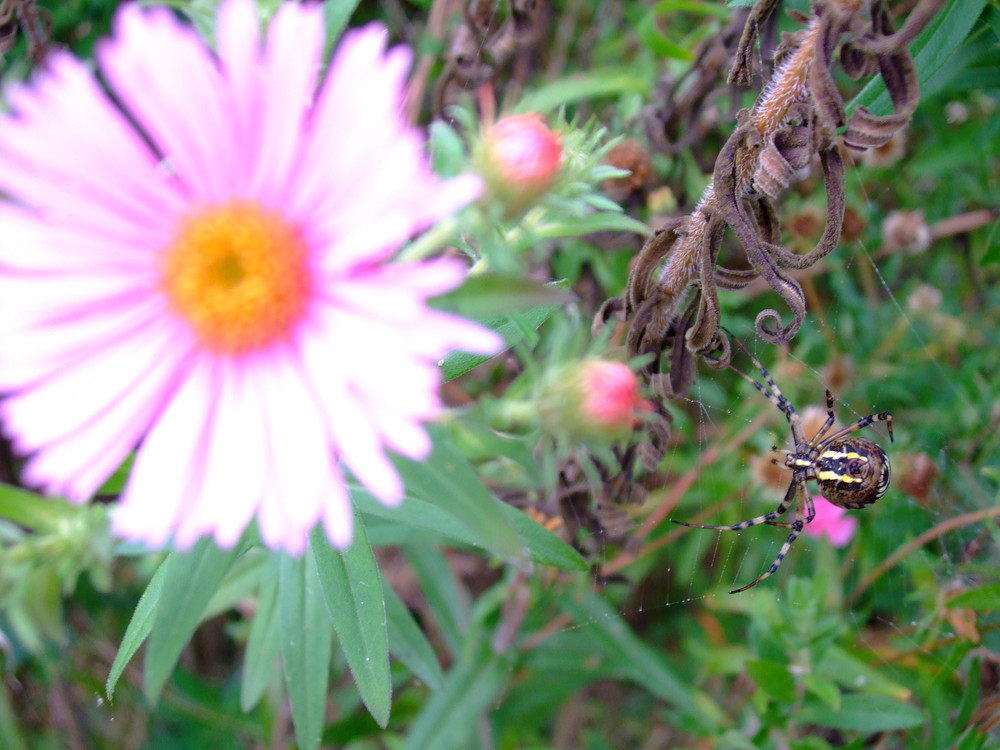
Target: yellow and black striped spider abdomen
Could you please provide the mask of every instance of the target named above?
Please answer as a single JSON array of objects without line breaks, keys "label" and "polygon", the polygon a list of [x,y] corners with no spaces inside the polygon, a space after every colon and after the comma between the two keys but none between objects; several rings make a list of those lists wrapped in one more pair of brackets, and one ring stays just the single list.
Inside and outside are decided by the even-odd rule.
[{"label": "yellow and black striped spider abdomen", "polygon": [[829,502],[846,509],[858,509],[872,504],[885,495],[890,482],[890,463],[883,449],[872,440],[854,436],[844,436],[833,441],[822,450],[815,463],[816,479],[822,493]]}]

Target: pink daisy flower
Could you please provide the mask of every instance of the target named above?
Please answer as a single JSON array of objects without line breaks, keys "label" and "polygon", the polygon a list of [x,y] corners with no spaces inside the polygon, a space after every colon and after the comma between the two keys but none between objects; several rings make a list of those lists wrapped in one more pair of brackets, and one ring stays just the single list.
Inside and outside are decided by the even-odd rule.
[{"label": "pink daisy flower", "polygon": [[386,504],[399,503],[404,490],[385,450],[420,460],[431,447],[422,423],[440,414],[438,360],[452,349],[493,354],[502,344],[496,335],[468,321],[428,309],[425,299],[459,285],[465,272],[459,262],[387,263],[404,240],[477,197],[482,187],[475,176],[441,181],[430,172],[420,136],[400,118],[403,83],[412,56],[405,48],[385,50],[386,32],[374,26],[346,35],[322,82],[323,21],[320,4],[287,3],[276,13],[263,44],[253,1],[229,0],[219,9],[216,56],[167,10],[124,5],[95,57],[112,99],[81,62],[60,53],[34,84],[9,91],[14,114],[0,119],[0,215],[0,391],[0,416],[18,451],[30,456],[25,481],[79,502],[88,499],[140,441],[131,479],[112,520],[117,534],[158,546],[171,538],[181,548],[210,533],[222,546],[232,546],[255,517],[266,545],[300,554],[317,522],[340,548],[350,543],[353,518],[343,468]]},{"label": "pink daisy flower", "polygon": [[831,503],[822,496],[816,495],[813,499],[816,514],[813,520],[803,528],[803,534],[817,538],[826,537],[835,548],[843,548],[850,542],[857,528],[858,520],[855,516],[847,516],[847,510]]}]

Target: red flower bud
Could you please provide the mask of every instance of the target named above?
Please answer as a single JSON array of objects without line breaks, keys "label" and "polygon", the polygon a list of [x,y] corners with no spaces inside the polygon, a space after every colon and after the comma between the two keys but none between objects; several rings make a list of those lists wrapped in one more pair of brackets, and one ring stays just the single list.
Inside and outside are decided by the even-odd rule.
[{"label": "red flower bud", "polygon": [[489,185],[488,196],[506,204],[508,216],[520,213],[549,189],[559,172],[562,158],[562,147],[559,135],[548,128],[541,115],[533,112],[506,117],[489,127],[485,132],[477,157],[480,171]]},{"label": "red flower bud", "polygon": [[620,362],[595,359],[576,364],[560,377],[552,379],[543,393],[541,405],[542,420],[551,431],[567,434],[577,441],[599,440],[615,440],[627,436],[641,420],[644,412],[652,411],[652,405],[641,397],[638,380],[634,372],[625,364]]}]

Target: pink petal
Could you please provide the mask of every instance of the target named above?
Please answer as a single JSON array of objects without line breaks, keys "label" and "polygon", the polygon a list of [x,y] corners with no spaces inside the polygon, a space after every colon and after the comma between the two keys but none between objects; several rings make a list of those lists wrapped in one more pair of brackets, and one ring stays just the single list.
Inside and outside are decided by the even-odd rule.
[{"label": "pink petal", "polygon": [[125,538],[141,541],[155,547],[163,545],[182,521],[184,516],[199,500],[205,472],[206,449],[209,435],[206,429],[216,397],[211,366],[205,362],[195,364],[139,448],[128,485],[111,521],[115,533]]},{"label": "pink petal", "polygon": [[233,115],[233,92],[226,86],[216,62],[203,42],[190,28],[181,25],[169,10],[162,8],[144,10],[135,4],[127,4],[115,15],[115,37],[98,45],[95,53],[100,67],[127,110],[149,136],[173,172],[193,195],[204,201],[221,202],[239,194],[239,185],[233,180],[241,161],[248,156],[240,149]]},{"label": "pink petal", "polygon": [[255,170],[250,180],[251,192],[269,205],[285,201],[289,180],[302,156],[300,144],[305,119],[311,109],[317,86],[324,41],[324,26],[321,6],[285,3],[280,8],[271,22],[261,71],[263,92],[262,106],[258,114],[260,121],[260,138],[255,154]]}]

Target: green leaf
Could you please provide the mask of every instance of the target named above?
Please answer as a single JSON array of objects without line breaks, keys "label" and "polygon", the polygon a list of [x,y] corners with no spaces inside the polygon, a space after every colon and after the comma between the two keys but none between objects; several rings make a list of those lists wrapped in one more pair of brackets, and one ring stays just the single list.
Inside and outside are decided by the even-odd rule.
[{"label": "green leaf", "polygon": [[525,278],[490,274],[479,276],[471,276],[458,288],[446,294],[433,298],[432,303],[435,308],[448,311],[464,317],[481,320],[506,314],[512,311],[529,309],[542,306],[550,309],[569,302],[574,299],[565,282],[539,283]]},{"label": "green leaf", "polygon": [[922,710],[908,703],[885,696],[861,694],[847,694],[842,697],[840,711],[835,711],[825,704],[806,704],[795,718],[800,725],[810,724],[842,730],[870,733],[892,731],[916,727],[928,720]]},{"label": "green leaf", "polygon": [[688,62],[694,60],[691,46],[674,41],[661,28],[670,26],[670,22],[682,11],[716,18],[725,22],[729,17],[731,12],[717,5],[689,0],[663,0],[654,5],[639,22],[636,33],[645,46],[659,56],[677,59]]},{"label": "green leaf", "polygon": [[603,645],[603,655],[611,661],[611,666],[618,673],[630,679],[669,703],[704,722],[715,724],[722,718],[722,711],[709,697],[693,689],[689,682],[678,677],[659,651],[644,643],[614,609],[588,589],[580,599],[565,597],[563,607],[577,624],[594,629]]},{"label": "green leaf", "polygon": [[96,494],[101,495],[118,495],[123,492],[130,476],[135,456],[135,452],[129,454],[123,462],[105,482],[103,486],[99,488]]},{"label": "green leaf", "polygon": [[619,97],[630,94],[648,95],[650,88],[650,78],[643,75],[637,75],[631,70],[613,70],[607,69],[590,73],[571,75],[539,87],[521,98],[516,108],[517,112],[538,112],[544,115],[572,102],[608,96]]},{"label": "green leaf", "polygon": [[[507,348],[526,340],[533,343],[538,338],[535,332],[552,314],[561,304],[552,302],[519,312],[513,312],[496,318],[479,320],[483,325],[494,330],[503,338]],[[464,352],[454,352],[445,359],[441,366],[443,380],[448,381],[460,376],[477,366],[493,358],[493,356],[477,355]],[[565,288],[567,282],[561,281],[550,285]]]},{"label": "green leaf", "polygon": [[278,569],[277,558],[271,555],[262,573],[259,594],[246,645],[243,666],[243,678],[241,682],[240,705],[243,712],[249,712],[257,705],[274,676],[276,661],[280,654],[278,611]]},{"label": "green leaf", "polygon": [[412,496],[407,496],[399,506],[392,508],[384,505],[366,490],[356,485],[348,485],[352,502],[359,512],[368,518],[376,518],[426,531],[430,531],[469,545],[483,547],[482,543],[467,526],[448,512],[431,503]]},{"label": "green leaf", "polygon": [[[446,536],[469,545],[485,548],[484,544],[461,520],[436,505],[414,497],[407,497],[399,507],[390,508],[382,504],[367,491],[353,484],[350,489],[352,501],[359,512],[368,517],[373,517]],[[587,571],[587,563],[579,553],[557,536],[519,510],[500,500],[492,498],[520,537],[526,553],[533,562],[566,570]]]},{"label": "green leaf", "polygon": [[455,447],[446,433],[433,425],[429,429],[434,445],[433,454],[421,462],[395,456],[393,462],[404,481],[408,492],[439,507],[461,521],[480,542],[485,549],[509,560],[524,558],[524,547],[497,500],[480,480],[474,468]]},{"label": "green leaf", "polygon": [[841,703],[841,691],[833,681],[820,677],[814,674],[806,674],[802,680],[807,690],[818,698],[835,711],[840,709]]},{"label": "green leaf", "polygon": [[297,559],[283,553],[279,559],[278,607],[279,632],[283,671],[291,708],[297,743],[302,750],[315,750],[319,745],[324,724],[333,636],[333,624],[321,588],[313,554]]},{"label": "green leaf", "polygon": [[167,572],[167,560],[163,561],[154,574],[139,600],[128,625],[110,670],[105,686],[108,699],[113,700],[115,688],[126,666],[151,632]]},{"label": "green leaf", "polygon": [[0,695],[0,746],[7,750],[28,750],[28,746],[19,728],[18,714],[10,703],[8,690],[1,690]]},{"label": "green leaf", "polygon": [[609,231],[639,234],[645,236],[651,235],[652,231],[648,225],[625,214],[605,211],[539,225],[534,230],[537,235],[544,238],[550,238],[573,237],[594,232]]},{"label": "green leaf", "polygon": [[389,649],[391,653],[435,692],[443,688],[444,676],[433,648],[406,606],[391,587],[383,581],[383,591],[387,618]]},{"label": "green leaf", "polygon": [[902,700],[909,698],[911,692],[907,688],[892,681],[879,672],[837,646],[826,647],[816,667],[816,674],[827,678],[848,689],[857,689],[861,684],[865,693],[877,694]]},{"label": "green leaf", "polygon": [[407,557],[420,582],[428,607],[449,650],[454,654],[461,647],[462,635],[468,623],[468,603],[463,592],[458,586],[453,572],[442,552],[438,548],[428,545],[408,544],[404,548]]},{"label": "green leaf", "polygon": [[239,547],[227,550],[219,548],[211,538],[201,539],[188,553],[172,552],[164,563],[165,577],[144,661],[144,692],[150,703],[155,703],[165,682],[172,672],[181,653],[205,615],[207,606],[238,555]]},{"label": "green leaf", "polygon": [[311,535],[310,553],[314,558],[319,579],[333,625],[362,699],[379,725],[384,728],[388,722],[391,703],[391,684],[389,668],[387,627],[381,576],[360,518],[356,516],[354,538],[350,548],[342,553],[331,547],[322,528],[317,527]]},{"label": "green leaf", "polygon": [[239,556],[234,562],[231,568],[206,606],[203,618],[205,620],[233,609],[238,603],[250,597],[260,588],[262,577],[266,569],[266,565],[271,556],[270,551],[264,548],[254,548]]},{"label": "green leaf", "polygon": [[794,703],[796,696],[795,682],[785,663],[763,660],[746,662],[746,670],[751,678],[761,690],[777,701],[783,703]]},{"label": "green leaf", "polygon": [[57,528],[66,511],[71,507],[68,501],[44,497],[36,493],[7,484],[0,483],[0,517],[31,530],[49,530]]},{"label": "green leaf", "polygon": [[498,500],[505,515],[519,535],[530,559],[538,563],[570,571],[585,571],[589,568],[586,560],[572,547],[546,528],[535,521],[522,511]]},{"label": "green leaf", "polygon": [[1000,583],[982,586],[962,593],[947,602],[947,607],[966,608],[977,610],[995,610],[1000,608]]},{"label": "green leaf", "polygon": [[[923,86],[945,63],[966,38],[984,8],[986,0],[951,0],[909,47],[917,69],[919,85]],[[849,114],[858,106],[865,106],[876,115],[886,115],[892,111],[891,100],[882,77],[878,76],[870,81],[847,106]]]},{"label": "green leaf", "polygon": [[412,724],[403,750],[465,750],[476,745],[474,738],[479,718],[494,705],[507,677],[508,667],[486,645],[481,645],[477,650],[468,650],[465,656],[447,675],[443,689],[431,697]]},{"label": "green leaf", "polygon": [[323,12],[326,31],[326,54],[329,55],[330,50],[338,41],[347,25],[349,19],[361,0],[332,0],[323,3]]}]

